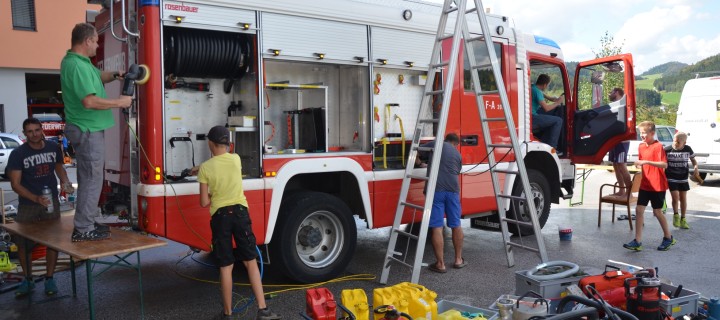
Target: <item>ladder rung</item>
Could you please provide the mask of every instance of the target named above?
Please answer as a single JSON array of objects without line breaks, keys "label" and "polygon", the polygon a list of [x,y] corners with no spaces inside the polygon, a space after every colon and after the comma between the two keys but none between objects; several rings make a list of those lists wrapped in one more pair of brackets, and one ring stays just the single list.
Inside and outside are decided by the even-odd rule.
[{"label": "ladder rung", "polygon": [[517,224],[526,226],[531,227],[533,226],[531,222],[528,222],[516,220],[508,218],[501,219],[508,223]]},{"label": "ladder rung", "polygon": [[507,242],[507,244],[512,246],[521,248],[534,252],[539,252],[539,250],[537,248],[531,247],[524,245],[512,242]]},{"label": "ladder rung", "polygon": [[422,152],[430,152],[434,151],[434,148],[432,147],[425,147],[419,146],[415,148],[417,149],[415,150]]},{"label": "ladder rung", "polygon": [[436,41],[441,42],[445,40],[450,39],[454,37],[454,34],[448,34],[441,36],[436,39],[438,40]]},{"label": "ladder rung", "polygon": [[468,14],[472,13],[478,10],[476,9],[478,8],[474,7],[473,8],[466,10],[466,12],[464,13]]},{"label": "ladder rung", "polygon": [[498,148],[510,148],[514,147],[510,144],[490,144],[487,146],[491,147]]},{"label": "ladder rung", "polygon": [[439,121],[439,119],[422,119],[417,122],[421,123],[438,123]]},{"label": "ladder rung", "polygon": [[390,255],[387,256],[387,257],[392,260],[401,264],[409,268],[413,268],[411,267],[413,266],[407,263],[402,260],[399,259],[394,256]]},{"label": "ladder rung", "polygon": [[426,92],[426,95],[436,95],[445,93],[445,90],[441,90],[443,89],[439,90],[438,90]]},{"label": "ladder rung", "polygon": [[479,36],[477,37],[473,37],[466,39],[466,42],[480,41],[484,41],[484,36]]},{"label": "ladder rung", "polygon": [[519,171],[512,170],[498,169],[492,169],[492,171],[501,173],[512,174],[519,174]]},{"label": "ladder rung", "polygon": [[497,94],[500,92],[497,90],[491,90],[487,91],[484,91],[478,92],[478,95],[484,95]]},{"label": "ladder rung", "polygon": [[425,176],[413,175],[407,175],[408,178],[422,180],[426,181],[430,179],[429,178]]},{"label": "ladder rung", "polygon": [[420,210],[424,210],[425,209],[424,206],[422,206],[415,204],[402,201],[401,200],[401,204],[412,208]]},{"label": "ladder rung", "polygon": [[419,238],[418,236],[408,232],[396,229],[394,229],[392,230],[398,234],[398,235],[402,235],[415,240],[418,240]]},{"label": "ladder rung", "polygon": [[447,14],[454,12],[458,10],[458,7],[456,6],[454,7],[449,8],[447,11],[444,12]]},{"label": "ladder rung", "polygon": [[483,119],[483,121],[488,122],[500,121],[504,121],[507,120],[503,117],[501,118],[487,118]]},{"label": "ladder rung", "polygon": [[449,61],[444,61],[446,62],[443,62],[435,64],[431,64],[430,67],[433,68],[437,68],[444,67],[449,65]]},{"label": "ladder rung", "polygon": [[516,200],[524,201],[527,200],[525,197],[516,196],[503,194],[497,194],[497,197],[509,199]]},{"label": "ladder rung", "polygon": [[472,67],[472,69],[476,69],[474,70],[480,69],[491,68],[492,66],[492,64],[480,64],[482,65],[477,65]]}]

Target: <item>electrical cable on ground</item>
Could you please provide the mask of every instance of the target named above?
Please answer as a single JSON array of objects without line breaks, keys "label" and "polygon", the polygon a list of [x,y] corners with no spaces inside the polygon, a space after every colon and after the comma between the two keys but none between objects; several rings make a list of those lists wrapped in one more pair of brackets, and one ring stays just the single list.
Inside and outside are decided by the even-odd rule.
[{"label": "electrical cable on ground", "polygon": [[[309,284],[263,284],[263,287],[276,288],[287,288],[278,290],[266,292],[266,296],[270,295],[271,296],[287,292],[298,290],[304,290],[329,284],[350,281],[372,281],[376,280],[376,276],[372,274],[356,274],[336,278],[327,281]],[[188,252],[188,254],[179,259],[176,263],[173,271],[179,276],[191,280],[211,284],[219,284],[219,281],[215,280],[210,280],[198,278],[179,272],[178,267],[182,261],[193,254]],[[233,286],[250,286],[250,283],[234,282]]]}]

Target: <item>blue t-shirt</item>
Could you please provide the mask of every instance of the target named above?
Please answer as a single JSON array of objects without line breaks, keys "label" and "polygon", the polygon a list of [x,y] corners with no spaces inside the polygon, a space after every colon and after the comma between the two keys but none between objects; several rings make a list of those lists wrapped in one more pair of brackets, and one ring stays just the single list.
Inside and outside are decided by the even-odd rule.
[{"label": "blue t-shirt", "polygon": [[533,115],[537,114],[537,111],[541,108],[541,104],[544,100],[544,95],[542,91],[537,86],[533,84],[531,87],[532,89],[532,95],[531,99],[532,103],[532,113]]},{"label": "blue t-shirt", "polygon": [[[459,176],[462,166],[462,158],[458,150],[450,143],[444,142],[443,145],[440,163],[435,191],[442,191],[458,193],[460,192],[459,180]],[[424,147],[434,147],[436,141],[432,141],[422,145]]]},{"label": "blue t-shirt", "polygon": [[[51,190],[55,198],[59,197],[57,187],[58,182],[55,173],[55,168],[56,164],[63,164],[63,159],[58,144],[45,140],[44,146],[41,150],[36,150],[32,148],[26,143],[15,149],[11,153],[7,164],[6,171],[18,170],[22,171],[20,184],[34,194],[41,195],[44,186],[48,186]],[[23,197],[19,197],[19,204],[23,205],[34,204],[35,202],[29,199]]]}]

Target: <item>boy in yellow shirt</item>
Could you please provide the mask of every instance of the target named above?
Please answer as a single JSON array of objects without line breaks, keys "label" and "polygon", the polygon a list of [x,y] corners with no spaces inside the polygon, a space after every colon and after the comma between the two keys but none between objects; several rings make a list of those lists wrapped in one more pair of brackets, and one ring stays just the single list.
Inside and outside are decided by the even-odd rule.
[{"label": "boy in yellow shirt", "polygon": [[[268,309],[264,296],[260,273],[256,261],[258,255],[256,249],[256,240],[251,227],[251,222],[248,212],[248,204],[242,188],[242,171],[240,157],[236,154],[228,153],[230,134],[226,127],[216,126],[209,131],[207,136],[209,148],[212,154],[211,158],[192,170],[191,174],[197,174],[200,185],[200,206],[205,207],[210,206],[213,253],[217,260],[220,268],[220,278],[223,308],[222,318],[229,318],[232,314],[232,271],[236,255],[241,259],[247,270],[252,290],[258,304],[257,320],[270,320],[283,318]],[[233,249],[233,237],[237,246]]]}]

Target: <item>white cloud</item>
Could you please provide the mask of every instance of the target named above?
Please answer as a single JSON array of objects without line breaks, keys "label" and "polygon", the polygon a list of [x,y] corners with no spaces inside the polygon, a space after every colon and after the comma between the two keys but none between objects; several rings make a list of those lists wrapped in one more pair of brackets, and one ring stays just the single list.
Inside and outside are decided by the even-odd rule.
[{"label": "white cloud", "polygon": [[642,54],[646,54],[655,50],[668,33],[672,29],[681,27],[692,15],[692,9],[688,6],[675,6],[671,8],[665,8],[655,7],[649,11],[643,12],[636,14],[627,20],[614,37],[616,41],[623,41],[626,49],[633,53]]},{"label": "white cloud", "polygon": [[565,61],[582,61],[591,59],[595,56],[591,49],[586,44],[578,42],[564,42],[559,44],[562,48]]}]

